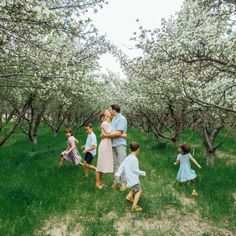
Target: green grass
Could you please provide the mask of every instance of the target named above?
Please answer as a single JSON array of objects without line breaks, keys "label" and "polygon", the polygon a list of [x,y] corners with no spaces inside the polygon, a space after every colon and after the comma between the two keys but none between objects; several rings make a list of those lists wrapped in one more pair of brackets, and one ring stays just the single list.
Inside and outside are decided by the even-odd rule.
[{"label": "green grass", "polygon": [[[41,127],[37,145],[31,144],[23,134],[18,130],[0,150],[0,235],[28,235],[46,235],[38,230],[43,228],[45,224],[57,221],[63,223],[69,217],[69,224],[65,222],[69,232],[74,230],[79,225],[83,235],[117,235],[116,221],[125,216],[130,207],[124,199],[126,193],[122,193],[108,188],[103,191],[95,190],[95,174],[90,171],[88,179],[83,179],[83,168],[66,163],[63,167],[59,169],[59,155],[66,145],[66,139],[62,131],[56,138],[46,127]],[[153,135],[142,133],[138,130],[130,128],[128,133],[129,137],[128,141],[136,140],[140,143],[141,151],[139,157],[141,169],[147,171],[147,176],[141,178],[143,189],[141,200],[144,211],[133,216],[137,220],[156,218],[161,219],[166,210],[171,208],[182,214],[184,207],[177,196],[182,194],[190,199],[193,186],[179,185],[175,181],[178,168],[172,165],[178,152],[176,148],[165,142],[157,143]],[[198,145],[195,149],[196,158],[202,166],[202,170],[198,170],[192,165],[198,175],[198,180],[194,185],[200,195],[196,198],[197,205],[186,210],[192,212],[199,210],[203,218],[211,221],[216,225],[222,222],[227,222],[227,228],[234,231],[236,226],[235,203],[232,194],[236,192],[236,167],[227,165],[222,158],[216,160],[216,166],[212,168],[206,166],[204,154],[198,134],[188,131],[180,137],[182,142]],[[235,141],[231,136],[220,151],[236,156]],[[82,128],[74,135],[79,139],[80,145],[84,144],[86,136]],[[111,185],[113,177],[111,174],[103,176],[105,184]],[[148,235],[162,235],[154,231],[150,231]],[[112,212],[116,217],[106,217]],[[174,232],[167,232],[166,235],[172,235]],[[94,131],[99,134],[98,128]],[[129,235],[128,231],[123,235]]]}]

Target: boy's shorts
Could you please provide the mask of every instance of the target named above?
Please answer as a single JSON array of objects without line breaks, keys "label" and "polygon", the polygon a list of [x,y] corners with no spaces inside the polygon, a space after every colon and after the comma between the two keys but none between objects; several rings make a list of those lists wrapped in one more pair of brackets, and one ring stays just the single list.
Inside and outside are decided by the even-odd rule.
[{"label": "boy's shorts", "polygon": [[84,160],[89,164],[91,164],[93,160],[94,157],[93,156],[90,152],[87,152],[85,155],[85,156]]},{"label": "boy's shorts", "polygon": [[132,188],[131,186],[131,190],[132,190],[136,193],[140,191],[141,189],[142,191],[141,185],[139,184],[134,185]]}]

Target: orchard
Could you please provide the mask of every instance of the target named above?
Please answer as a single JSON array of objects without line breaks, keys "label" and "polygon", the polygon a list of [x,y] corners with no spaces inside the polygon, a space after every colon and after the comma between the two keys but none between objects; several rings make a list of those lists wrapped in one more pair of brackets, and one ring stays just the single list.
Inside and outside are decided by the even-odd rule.
[{"label": "orchard", "polygon": [[[162,20],[160,25],[151,30],[142,25],[140,19],[136,20],[138,30],[134,32],[130,41],[141,54],[132,58],[96,28],[91,16],[110,4],[107,0],[1,0],[0,5],[0,158],[1,186],[0,202],[4,203],[0,212],[0,235],[69,235],[74,230],[76,235],[138,235],[199,235],[235,235],[235,205],[236,195],[235,176],[236,98],[236,2],[232,0],[185,0],[178,12],[174,15]],[[126,204],[112,201],[121,197],[117,192],[96,192],[92,178],[81,181],[82,171],[68,165],[63,169],[58,169],[58,158],[65,138],[64,130],[70,128],[78,136],[80,145],[85,136],[83,126],[88,123],[92,123],[100,141],[99,114],[109,108],[111,104],[119,104],[128,124],[127,141],[137,140],[141,145],[140,164],[146,168],[147,176],[144,182],[144,195],[142,203],[146,210],[140,219],[129,215],[126,211]],[[193,200],[188,197],[188,187],[176,186],[174,162],[179,144],[187,141],[192,147],[202,166],[196,186],[200,197]],[[100,57],[107,53],[112,54],[121,65],[124,78],[111,69],[106,73],[101,72]],[[190,226],[183,230],[179,226],[184,211],[188,220],[195,214],[193,218],[199,225],[198,230]],[[57,234],[47,229],[48,223],[56,225],[59,219],[68,226]],[[141,220],[145,220],[142,230],[138,232],[134,226],[143,224]],[[173,221],[173,216],[177,224],[168,228],[168,224]],[[118,225],[124,223],[121,218],[126,222],[127,230]],[[164,211],[168,217],[162,223]],[[78,225],[83,228],[76,232]]]},{"label": "orchard", "polygon": [[[231,1],[185,1],[179,13],[167,20],[163,19],[161,27],[154,30],[145,30],[141,25],[139,32],[135,33],[132,39],[138,48],[143,51],[143,56],[138,58],[130,59],[100,35],[92,24],[91,19],[85,17],[88,10],[102,8],[105,2],[101,0],[87,1],[53,1],[25,1],[2,1],[1,6],[1,94],[0,126],[1,134],[0,146],[4,144],[14,131],[19,126],[32,142],[37,143],[37,135],[39,126],[43,121],[55,134],[64,126],[70,126],[76,129],[80,127],[85,121],[93,119],[99,111],[113,101],[118,101],[124,107],[132,124],[145,130],[154,133],[158,140],[163,139],[176,143],[180,134],[190,128],[200,132],[207,157],[207,162],[213,166],[215,150],[224,143],[224,139],[216,142],[217,135],[224,130],[225,136],[235,133],[236,93],[235,82],[236,66],[235,3]],[[111,52],[119,58],[127,77],[125,81],[119,81],[116,75],[99,75],[98,57],[107,51]]]}]

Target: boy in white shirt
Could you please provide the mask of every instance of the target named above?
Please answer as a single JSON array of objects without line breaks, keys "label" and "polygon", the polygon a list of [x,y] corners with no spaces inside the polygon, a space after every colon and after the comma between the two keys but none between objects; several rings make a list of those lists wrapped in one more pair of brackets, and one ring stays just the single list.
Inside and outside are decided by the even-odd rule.
[{"label": "boy in white shirt", "polygon": [[140,184],[139,175],[143,176],[147,176],[146,175],[145,171],[143,171],[139,170],[139,163],[137,157],[136,157],[140,150],[138,143],[134,142],[133,141],[130,145],[130,153],[121,164],[118,170],[115,174],[116,177],[120,177],[123,171],[125,172],[125,176],[127,183],[127,187],[130,187],[130,191],[126,198],[129,202],[132,202],[132,206],[131,211],[136,212],[142,211],[142,208],[139,206],[137,204],[140,198],[142,190]]},{"label": "boy in white shirt", "polygon": [[84,169],[85,176],[88,177],[88,173],[89,169],[96,170],[96,167],[92,165],[91,164],[95,155],[96,155],[97,141],[97,139],[95,134],[93,131],[92,124],[90,123],[85,125],[85,131],[86,131],[88,135],[87,137],[86,144],[80,148],[83,149],[83,153],[85,154]]}]

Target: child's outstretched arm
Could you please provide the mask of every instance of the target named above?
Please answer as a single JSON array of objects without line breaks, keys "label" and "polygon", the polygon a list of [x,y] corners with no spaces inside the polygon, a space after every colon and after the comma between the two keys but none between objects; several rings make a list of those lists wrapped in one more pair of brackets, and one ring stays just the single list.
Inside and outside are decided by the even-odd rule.
[{"label": "child's outstretched arm", "polygon": [[134,161],[133,166],[133,172],[141,176],[146,176],[146,172],[145,171],[141,171],[139,168],[139,166],[138,161]]},{"label": "child's outstretched arm", "polygon": [[196,161],[194,157],[191,156],[190,159],[200,170],[201,168],[201,167],[197,161]]},{"label": "child's outstretched arm", "polygon": [[71,145],[70,149],[68,151],[67,149],[67,154],[69,154],[76,146],[76,142],[73,142]]},{"label": "child's outstretched arm", "polygon": [[93,145],[92,148],[88,149],[83,151],[83,153],[86,153],[96,149],[96,145]]},{"label": "child's outstretched arm", "polygon": [[182,155],[178,154],[175,162],[174,161],[174,165],[178,165],[180,162],[181,156]]},{"label": "child's outstretched arm", "polygon": [[146,172],[145,171],[139,170],[138,172],[140,176],[146,176]]},{"label": "child's outstretched arm", "polygon": [[174,163],[174,165],[178,165],[179,164],[179,160],[176,160]]}]

